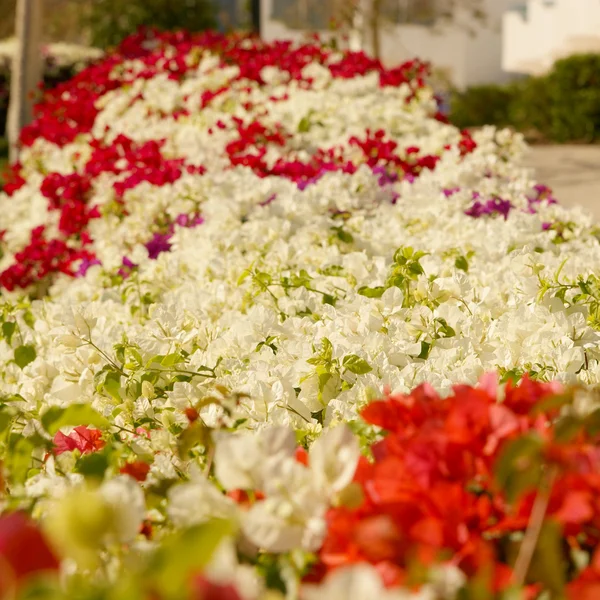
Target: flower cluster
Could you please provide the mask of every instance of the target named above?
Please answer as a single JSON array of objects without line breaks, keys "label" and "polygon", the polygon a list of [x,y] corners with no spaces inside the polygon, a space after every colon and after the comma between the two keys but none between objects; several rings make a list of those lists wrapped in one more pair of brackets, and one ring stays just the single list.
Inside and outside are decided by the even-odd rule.
[{"label": "flower cluster", "polygon": [[0,597],[135,598],[140,600],[297,598],[382,599],[581,598],[598,588],[598,403],[593,389],[600,385],[600,231],[584,212],[562,208],[519,162],[525,148],[521,137],[489,127],[471,135],[443,121],[427,80],[427,66],[415,60],[387,71],[378,61],[313,42],[298,44],[205,34],[143,32],[129,39],[114,53],[47,94],[22,137],[23,150],[0,202]]}]

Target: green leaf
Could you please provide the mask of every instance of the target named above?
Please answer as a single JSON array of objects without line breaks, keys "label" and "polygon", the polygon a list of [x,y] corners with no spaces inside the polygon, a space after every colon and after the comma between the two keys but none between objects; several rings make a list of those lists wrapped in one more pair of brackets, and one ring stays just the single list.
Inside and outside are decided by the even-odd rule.
[{"label": "green leaf", "polygon": [[368,373],[372,371],[372,367],[365,360],[354,354],[345,356],[342,363],[344,368],[355,374],[364,374]]},{"label": "green leaf", "polygon": [[364,296],[370,298],[379,298],[383,295],[386,290],[386,288],[382,286],[379,286],[372,288],[365,286],[358,288],[357,292],[359,295]]},{"label": "green leaf", "polygon": [[331,379],[333,375],[330,371],[325,368],[327,367],[319,367],[316,369],[317,377],[318,377],[319,391],[322,393],[328,383]]},{"label": "green leaf", "polygon": [[50,435],[54,435],[61,427],[70,426],[89,425],[100,428],[107,428],[111,423],[96,411],[88,404],[73,404],[66,408],[52,407],[41,417],[42,424]]},{"label": "green leaf", "polygon": [[437,317],[435,320],[440,326],[437,332],[437,336],[446,338],[450,337],[454,337],[456,334],[455,330],[449,325],[445,319]]},{"label": "green leaf", "polygon": [[344,270],[342,266],[338,265],[332,265],[325,268],[319,269],[319,273],[326,276],[338,277],[343,276]]},{"label": "green leaf", "polygon": [[455,261],[455,267],[466,272],[468,272],[469,266],[467,259],[465,257],[461,255],[461,256],[457,257]]},{"label": "green leaf", "polygon": [[551,411],[557,411],[567,405],[572,403],[573,399],[573,391],[566,391],[565,393],[555,394],[538,401],[530,410],[530,414],[534,416]]},{"label": "green leaf", "polygon": [[421,351],[417,358],[423,359],[427,359],[431,351],[432,346],[431,343],[430,343],[423,341],[421,343]]},{"label": "green leaf", "polygon": [[2,323],[2,334],[5,339],[10,346],[12,337],[16,328],[16,323],[11,321]]},{"label": "green leaf", "polygon": [[589,295],[591,294],[591,290],[589,285],[586,281],[580,280],[579,279],[577,283],[583,293],[584,294]]},{"label": "green leaf", "polygon": [[35,323],[35,320],[30,310],[26,310],[23,314],[23,319],[26,324],[31,328],[33,328]]},{"label": "green leaf", "polygon": [[556,422],[554,434],[555,440],[559,443],[567,443],[571,441],[582,431],[583,427],[582,420],[574,416],[569,415],[565,415]]},{"label": "green leaf", "polygon": [[562,528],[558,522],[550,520],[545,520],[539,535],[526,580],[531,583],[541,583],[544,589],[550,592],[552,598],[564,598],[564,591],[566,580],[566,563],[564,552]]},{"label": "green leaf", "polygon": [[300,121],[298,125],[298,130],[297,128],[298,133],[305,133],[309,131],[311,127],[311,122],[309,117],[308,116],[304,116]]},{"label": "green leaf", "polygon": [[330,294],[325,293],[322,300],[323,304],[334,306],[336,305],[337,299],[336,297]]},{"label": "green leaf", "polygon": [[401,247],[396,250],[394,257],[394,262],[400,265],[406,264],[407,260],[413,256],[414,251],[412,247]]},{"label": "green leaf", "polygon": [[201,572],[211,559],[215,551],[224,538],[234,533],[234,526],[227,520],[214,520],[208,523],[179,532],[165,539],[151,561],[149,566],[148,575],[156,587],[159,596],[169,598],[180,598],[183,590],[187,588],[190,577],[195,573]]},{"label": "green leaf", "polygon": [[247,277],[251,275],[251,271],[247,269],[245,269],[239,277],[237,281],[237,284],[238,286],[242,284]]},{"label": "green leaf", "polygon": [[537,434],[532,433],[523,436],[507,444],[501,453],[494,467],[495,475],[499,485],[505,492],[509,501],[513,501],[527,489],[535,488],[539,485],[542,471],[541,467],[543,460],[542,452],[543,448],[543,441]]},{"label": "green leaf", "polygon": [[588,434],[593,437],[597,436],[600,432],[600,407],[590,413],[586,418],[584,422],[585,428]]},{"label": "green leaf", "polygon": [[269,273],[263,272],[257,272],[254,279],[255,279],[263,289],[265,289],[272,284],[272,277]]},{"label": "green leaf", "polygon": [[3,406],[0,410],[0,434],[2,434],[9,426],[15,417],[16,415],[11,411],[9,407]]},{"label": "green leaf", "polygon": [[309,288],[312,278],[307,271],[303,269],[297,274],[292,274],[290,278],[291,286],[296,287],[302,287]]},{"label": "green leaf", "polygon": [[107,371],[102,384],[102,390],[106,391],[109,395],[117,401],[121,401],[120,391],[121,385],[121,375],[116,371]]},{"label": "green leaf", "polygon": [[500,383],[504,384],[510,381],[514,384],[516,384],[521,380],[524,375],[524,370],[517,368],[512,368],[514,369],[504,371],[501,375]]},{"label": "green leaf", "polygon": [[29,364],[35,360],[37,355],[34,347],[30,345],[22,345],[15,349],[14,354],[14,359],[16,364],[22,369]]},{"label": "green leaf", "polygon": [[158,366],[162,364],[162,360],[165,358],[165,355],[156,355],[154,356],[148,360],[145,366],[146,369],[150,368],[154,366]]},{"label": "green leaf", "polygon": [[32,460],[32,455],[35,448],[34,444],[29,439],[19,435],[17,440],[12,447],[9,454],[10,458],[9,463],[9,471],[14,482],[19,483],[23,483],[26,479],[28,470],[30,469]]},{"label": "green leaf", "polygon": [[75,468],[75,472],[82,474],[85,477],[101,479],[104,477],[105,473],[109,466],[109,458],[105,451],[101,451],[81,456],[77,461]]},{"label": "green leaf", "polygon": [[166,367],[173,366],[184,361],[184,360],[180,353],[174,353],[166,355],[162,360],[161,364]]},{"label": "green leaf", "polygon": [[187,427],[180,435],[177,441],[178,451],[179,456],[183,459],[189,458],[188,454],[192,448],[198,445],[206,447],[209,445],[211,440],[208,427],[199,419]]},{"label": "green leaf", "polygon": [[340,241],[350,244],[354,242],[354,239],[352,235],[341,227],[336,227],[332,228],[336,233],[337,236]]},{"label": "green leaf", "polygon": [[323,338],[321,342],[321,349],[320,356],[326,361],[331,361],[333,354],[333,346],[328,338]]},{"label": "green leaf", "polygon": [[416,275],[420,275],[424,274],[424,271],[422,266],[417,262],[411,262],[408,266],[409,271],[414,274]]}]

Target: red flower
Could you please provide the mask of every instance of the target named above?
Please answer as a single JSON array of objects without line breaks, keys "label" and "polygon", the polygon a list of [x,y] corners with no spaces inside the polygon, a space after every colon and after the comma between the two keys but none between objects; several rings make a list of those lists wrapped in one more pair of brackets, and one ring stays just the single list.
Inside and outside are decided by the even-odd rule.
[{"label": "red flower", "polygon": [[0,516],[0,597],[4,597],[11,589],[24,581],[33,574],[57,571],[59,567],[59,561],[35,523],[25,513],[18,512]]},{"label": "red flower", "polygon": [[231,584],[223,584],[215,583],[205,578],[204,576],[198,575],[193,578],[192,583],[192,594],[189,600],[241,600],[241,597],[234,586]]},{"label": "red flower", "polygon": [[[415,561],[425,565],[449,559],[469,577],[487,576],[491,590],[498,592],[513,584],[512,566],[504,561],[506,539],[513,532],[524,532],[529,524],[537,493],[535,488],[526,488],[511,506],[495,478],[497,464],[507,446],[524,434],[539,436],[543,449],[539,453],[539,459],[560,468],[559,476],[551,489],[546,515],[562,526],[564,533],[591,548],[600,542],[600,452],[595,444],[585,443],[585,434],[581,433],[568,444],[553,441],[555,408],[544,409],[544,401],[559,390],[557,386],[524,379],[518,387],[506,385],[504,402],[498,402],[496,382],[485,377],[479,387],[455,386],[452,397],[442,399],[426,384],[407,395],[390,396],[367,406],[362,412],[364,420],[385,430],[386,436],[371,446],[372,462],[360,460],[354,481],[363,488],[363,504],[356,509],[332,508],[327,515],[327,533],[314,571],[318,573],[359,562],[369,562],[377,568],[387,586],[401,585]],[[532,598],[540,584],[526,588]],[[592,586],[587,580],[580,585]]]},{"label": "red flower", "polygon": [[53,440],[55,445],[54,454],[59,455],[65,452],[77,449],[83,454],[91,453],[103,448],[105,443],[101,438],[102,432],[95,429],[90,429],[84,426],[77,426],[68,436],[61,432],[57,432]]},{"label": "red flower", "polygon": [[309,464],[309,455],[307,451],[302,447],[298,446],[295,451],[295,457],[296,461],[304,465],[304,466],[308,466]]},{"label": "red flower", "polygon": [[120,473],[128,475],[140,482],[145,481],[150,470],[150,466],[148,463],[141,461],[136,461],[125,464],[120,470]]}]

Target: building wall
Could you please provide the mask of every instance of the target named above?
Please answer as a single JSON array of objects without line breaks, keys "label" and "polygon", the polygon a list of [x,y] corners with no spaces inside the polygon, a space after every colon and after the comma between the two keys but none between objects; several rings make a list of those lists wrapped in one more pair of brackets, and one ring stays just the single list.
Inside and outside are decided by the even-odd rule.
[{"label": "building wall", "polygon": [[546,72],[556,60],[575,52],[600,51],[600,0],[527,0],[523,9],[507,11],[503,19],[503,42],[502,65],[507,72],[538,74]]},{"label": "building wall", "polygon": [[[381,52],[383,64],[392,65],[416,57],[429,61],[437,68],[448,74],[453,84],[461,88],[478,83],[503,82],[507,77],[501,66],[502,48],[501,15],[515,0],[485,0],[488,17],[485,24],[469,22],[462,15],[457,15],[457,23],[433,28],[427,25],[405,24],[395,25],[387,24],[382,28],[381,39]],[[301,39],[306,30],[291,28],[280,21],[272,19],[274,2],[281,2],[280,8],[302,0],[262,0],[261,9],[261,33],[266,40],[281,39]]]}]

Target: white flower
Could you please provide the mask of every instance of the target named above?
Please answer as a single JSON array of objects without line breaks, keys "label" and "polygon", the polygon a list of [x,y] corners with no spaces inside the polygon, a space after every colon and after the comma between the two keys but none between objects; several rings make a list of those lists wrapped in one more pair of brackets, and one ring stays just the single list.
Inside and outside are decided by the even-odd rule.
[{"label": "white flower", "polygon": [[116,540],[121,543],[127,543],[133,540],[138,534],[145,515],[145,501],[143,492],[138,483],[128,475],[120,475],[104,482],[98,491],[111,508],[111,513],[113,521],[111,529]]},{"label": "white flower", "polygon": [[315,488],[322,488],[330,493],[339,492],[351,482],[360,456],[360,450],[357,438],[346,425],[340,425],[325,431],[311,446],[309,456],[309,464],[314,477]]},{"label": "white flower", "polygon": [[301,600],[321,600],[325,598],[329,600],[435,600],[436,596],[432,593],[427,591],[413,592],[401,589],[393,589],[387,590],[384,586],[380,574],[374,567],[365,564],[337,569],[331,574],[319,585],[308,584],[303,586],[301,590]]},{"label": "white flower", "polygon": [[215,467],[215,473],[218,480],[227,490],[238,489],[262,489],[264,481],[264,473],[268,466],[273,463],[277,464],[292,455],[295,448],[295,439],[294,432],[286,427],[270,427],[254,433],[228,434],[216,434]]},{"label": "white flower", "polygon": [[200,475],[192,481],[174,486],[168,491],[168,506],[167,510],[169,517],[177,527],[187,527],[203,523],[215,518],[231,519],[235,516],[236,508],[232,500],[219,491],[216,487]]}]

